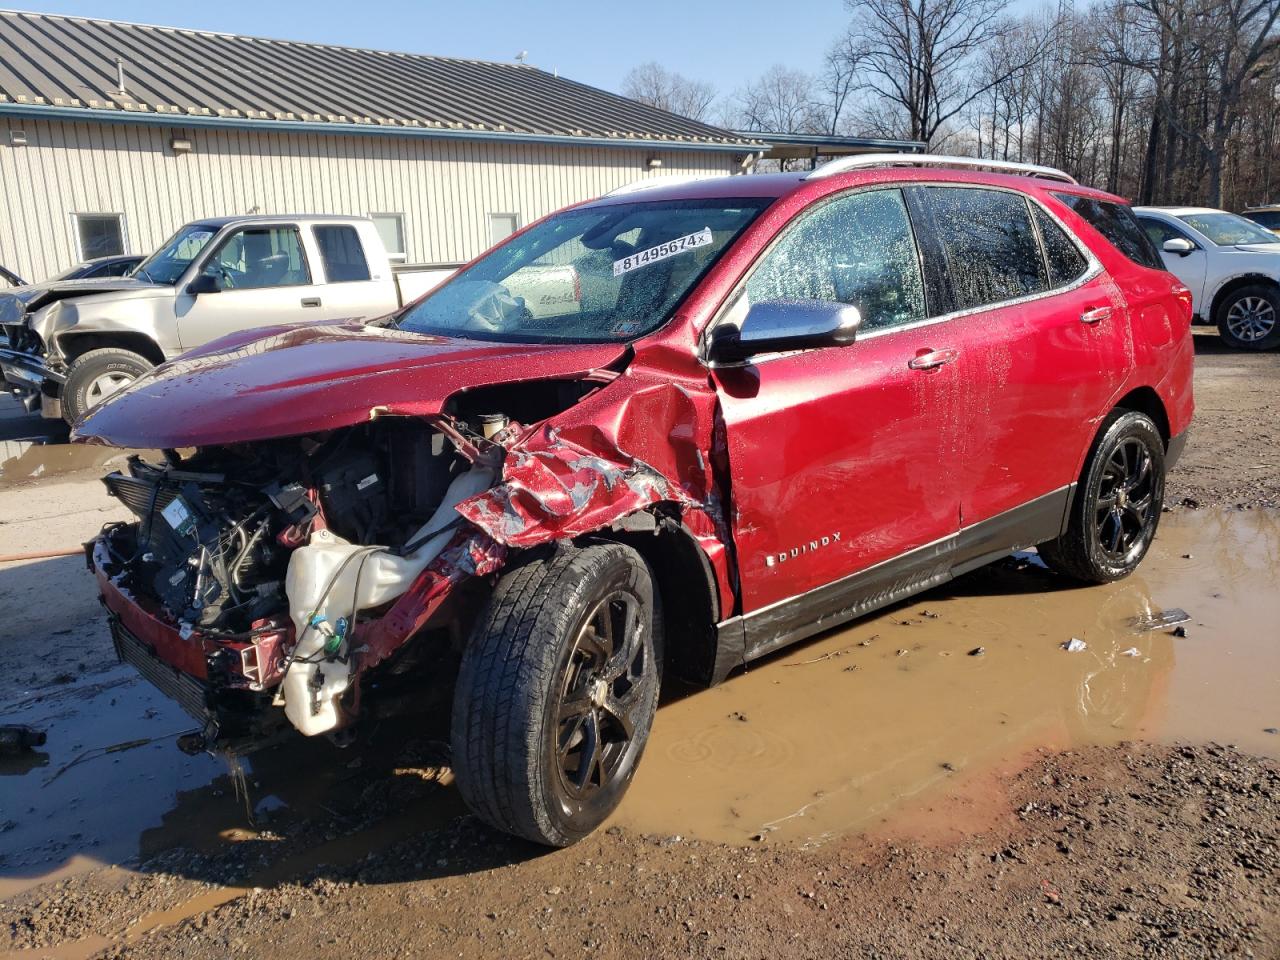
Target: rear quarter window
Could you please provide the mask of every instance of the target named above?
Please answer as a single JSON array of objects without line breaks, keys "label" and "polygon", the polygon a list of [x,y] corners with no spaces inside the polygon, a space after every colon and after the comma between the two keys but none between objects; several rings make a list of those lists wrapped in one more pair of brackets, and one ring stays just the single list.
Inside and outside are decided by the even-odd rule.
[{"label": "rear quarter window", "polygon": [[1077,195],[1064,193],[1054,193],[1055,197],[1084,219],[1129,260],[1146,267],[1163,270],[1164,265],[1156,249],[1128,206]]},{"label": "rear quarter window", "polygon": [[962,310],[1001,303],[1044,291],[1048,288],[1046,270],[1026,201],[1020,194],[976,188],[931,187],[928,191],[931,212],[947,261],[955,309]]}]

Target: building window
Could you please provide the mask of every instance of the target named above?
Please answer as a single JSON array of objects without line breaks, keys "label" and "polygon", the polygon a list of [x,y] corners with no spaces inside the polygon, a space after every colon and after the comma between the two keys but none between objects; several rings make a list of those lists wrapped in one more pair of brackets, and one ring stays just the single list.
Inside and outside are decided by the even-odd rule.
[{"label": "building window", "polygon": [[126,253],[123,238],[123,214],[73,214],[78,246],[77,257],[81,260],[85,260]]},{"label": "building window", "polygon": [[374,213],[369,215],[375,225],[390,260],[403,263],[406,259],[406,252],[403,214],[397,213]]},{"label": "building window", "polygon": [[491,245],[496,245],[517,231],[519,227],[519,215],[514,213],[490,213],[488,217],[489,231],[489,241]]}]

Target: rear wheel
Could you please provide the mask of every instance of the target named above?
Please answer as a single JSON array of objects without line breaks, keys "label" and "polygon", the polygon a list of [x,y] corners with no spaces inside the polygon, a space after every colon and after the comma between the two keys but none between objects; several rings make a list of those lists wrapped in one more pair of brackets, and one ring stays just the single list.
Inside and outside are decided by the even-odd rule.
[{"label": "rear wheel", "polygon": [[656,595],[646,563],[634,550],[621,544],[601,543],[530,561],[504,575],[466,646],[456,688],[451,735],[456,778],[463,797],[477,815],[500,830],[553,846],[567,846],[591,832],[616,808],[631,780],[649,735],[660,687],[661,639]]},{"label": "rear wheel", "polygon": [[1104,423],[1074,497],[1067,529],[1058,539],[1040,545],[1038,551],[1047,565],[1057,572],[1085,582],[1102,583],[1121,579],[1134,571],[1144,557],[1154,537],[1163,506],[1165,461],[1163,439],[1152,420],[1140,412],[1117,410]]},{"label": "rear wheel", "polygon": [[120,348],[102,348],[86,352],[71,363],[62,392],[62,415],[69,424],[73,424],[91,409],[119,390],[127,386],[154,366],[147,359],[131,351]]},{"label": "rear wheel", "polygon": [[1222,340],[1230,347],[1243,350],[1267,350],[1280,345],[1280,289],[1265,284],[1254,284],[1231,292],[1218,307],[1216,320]]}]

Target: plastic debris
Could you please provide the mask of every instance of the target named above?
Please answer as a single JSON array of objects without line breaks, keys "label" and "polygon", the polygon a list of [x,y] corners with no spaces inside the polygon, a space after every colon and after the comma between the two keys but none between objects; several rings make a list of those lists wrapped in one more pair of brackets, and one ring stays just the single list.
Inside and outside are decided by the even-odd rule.
[{"label": "plastic debris", "polygon": [[1173,608],[1163,612],[1135,617],[1130,620],[1130,626],[1141,633],[1174,626],[1188,621],[1192,618],[1186,611],[1179,608]]},{"label": "plastic debris", "polygon": [[1078,638],[1073,637],[1068,641],[1061,644],[1061,647],[1068,652],[1080,652],[1088,648],[1086,642]]},{"label": "plastic debris", "polygon": [[967,655],[973,657],[983,656],[985,653],[985,647],[979,646],[968,651]]},{"label": "plastic debris", "polygon": [[1141,656],[1141,652],[1136,647],[1132,647],[1121,652],[1121,656],[1132,657],[1137,657]]}]

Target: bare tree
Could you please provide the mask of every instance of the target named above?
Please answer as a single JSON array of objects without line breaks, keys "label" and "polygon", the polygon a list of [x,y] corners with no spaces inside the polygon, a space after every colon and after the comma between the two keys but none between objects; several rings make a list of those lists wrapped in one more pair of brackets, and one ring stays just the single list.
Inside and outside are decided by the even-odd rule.
[{"label": "bare tree", "polygon": [[623,81],[622,91],[625,96],[675,114],[702,121],[707,119],[717,95],[716,89],[709,83],[691,80],[676,72],[668,70],[656,62],[651,61],[635,67],[629,71]]},{"label": "bare tree", "polygon": [[823,109],[817,97],[815,81],[809,74],[776,64],[756,80],[734,94],[732,117],[737,128],[760,132],[801,133],[826,133],[828,125],[823,122]]},{"label": "bare tree", "polygon": [[[1002,16],[1006,0],[845,0],[852,15],[851,35],[865,39],[865,54],[859,68],[871,90],[900,109],[904,114],[907,135],[930,143],[942,127],[966,110],[974,101],[1027,65],[1023,62],[1008,64],[1006,72],[979,80],[974,66],[977,55],[1007,28]],[[1039,37],[1033,56],[1038,57],[1051,38]]]}]

